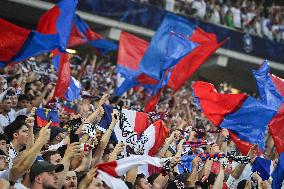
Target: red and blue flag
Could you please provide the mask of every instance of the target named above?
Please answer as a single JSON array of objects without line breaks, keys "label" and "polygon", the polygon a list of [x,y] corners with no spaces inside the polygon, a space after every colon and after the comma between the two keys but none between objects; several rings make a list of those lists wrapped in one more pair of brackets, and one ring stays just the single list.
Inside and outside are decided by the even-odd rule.
[{"label": "red and blue flag", "polygon": [[[126,32],[122,32],[120,38],[119,43],[118,60],[116,68],[117,76],[118,77],[117,86],[115,92],[116,96],[120,96],[125,92],[132,88],[133,87],[138,85],[143,82],[139,81],[139,77],[144,76],[140,73],[139,69],[139,65],[148,47],[149,43],[146,41],[140,38]],[[143,77],[147,78],[147,76]],[[148,77],[150,80],[151,78]]]},{"label": "red and blue flag", "polygon": [[256,82],[260,98],[266,105],[274,109],[277,113],[270,122],[268,126],[269,127],[269,131],[274,141],[275,146],[278,152],[279,153],[280,153],[284,152],[284,140],[283,142],[284,129],[283,124],[284,126],[284,81],[280,78],[272,74],[270,74],[270,67],[268,61],[264,61],[263,65],[258,69],[260,70],[254,70],[253,72]]},{"label": "red and blue flag", "polygon": [[56,110],[47,109],[43,108],[37,108],[36,111],[36,122],[38,127],[42,127],[46,126],[46,124],[50,121],[52,121],[51,126],[59,126],[60,121],[59,118],[58,111]]},{"label": "red and blue flag", "polygon": [[186,55],[195,49],[199,45],[189,40],[189,38],[193,32],[195,27],[190,21],[182,17],[173,14],[167,13],[164,18],[163,21],[153,37],[152,38],[148,48],[143,57],[139,66],[139,70],[143,73],[157,80],[161,80],[162,74],[164,72],[169,68],[175,65]]},{"label": "red and blue flag", "polygon": [[[189,77],[226,41],[218,43],[215,34],[206,33],[202,30],[191,23],[177,16],[169,14],[165,18],[163,22],[153,38],[150,45],[148,42],[133,35],[123,32],[121,35],[119,46],[118,63],[116,70],[118,74],[118,79],[116,91],[116,95],[119,96],[131,88],[138,85],[142,85],[152,96],[147,104],[145,108],[148,111],[152,111],[159,99],[164,87],[168,86],[176,91],[180,88]],[[150,63],[148,62],[153,55],[156,59]],[[178,24],[180,26],[173,30],[173,25]],[[180,51],[184,50],[183,53],[179,52],[175,54],[175,49]],[[160,40],[164,42],[160,48]],[[189,43],[187,47],[186,44],[183,40],[185,40]],[[169,42],[165,46],[165,41]],[[159,75],[159,77],[152,76],[154,75]],[[172,54],[169,56],[165,53]],[[182,38],[186,35],[186,39]],[[152,62],[160,62],[158,64]]]},{"label": "red and blue flag", "polygon": [[[167,70],[177,64],[179,60],[189,53],[199,45],[189,40],[188,38],[192,33],[194,29],[193,24],[184,18],[171,14],[167,14],[162,23],[151,40],[150,44],[139,38],[123,33],[121,39],[119,47],[119,55],[117,72],[121,74],[123,80],[127,78],[125,82],[123,81],[121,86],[117,86],[120,88],[116,94],[119,95],[126,91],[137,84],[139,79],[145,82],[146,77],[146,83],[141,83],[146,85],[149,82],[148,90],[154,91],[155,95],[158,91],[157,87],[161,89],[161,85],[166,84],[169,78],[169,74],[166,74]],[[131,82],[128,76],[136,78]],[[127,46],[133,42],[136,42],[129,46]],[[125,78],[126,73],[128,74]]]},{"label": "red and blue flag", "polygon": [[195,29],[189,39],[194,42],[200,45],[193,50],[193,51],[180,60],[178,64],[173,68],[169,81],[167,85],[175,91],[179,90],[183,85],[202,64],[220,47],[228,40],[225,40],[219,43],[218,42],[215,34],[209,33],[204,32],[203,30],[197,27],[195,27]]},{"label": "red and blue flag", "polygon": [[75,13],[78,1],[76,0],[62,0],[56,5],[51,9],[46,12],[40,19],[37,29],[37,31],[48,34],[58,33],[60,40],[60,48],[53,51],[53,57],[52,61],[58,74],[58,79],[54,94],[54,97],[65,99],[72,101],[78,99],[80,96],[80,84],[74,78],[70,77],[70,69],[69,56],[66,52],[66,48],[67,48],[71,30],[73,21],[75,17]]},{"label": "red and blue flag", "polygon": [[264,150],[265,146],[265,137],[266,127],[275,115],[276,115],[277,111],[261,101],[249,96],[245,94],[224,94],[218,93],[212,84],[204,82],[198,81],[193,84],[193,94],[197,106],[203,113],[215,126],[219,126],[225,128],[229,130],[232,139],[236,144],[239,149],[243,154],[247,154],[252,144],[257,144],[262,151]]},{"label": "red and blue flag", "polygon": [[70,69],[69,54],[56,51],[53,52],[58,53],[53,55],[52,61],[54,65],[55,69],[58,73],[58,78],[56,86],[54,92],[53,97],[56,97],[61,99],[70,101],[74,101],[80,98],[81,89],[81,85],[80,82],[70,75]]},{"label": "red and blue flag", "polygon": [[29,57],[38,55],[43,53],[48,52],[60,46],[58,42],[58,34],[45,34],[30,30],[20,27],[0,18],[0,39],[1,43],[0,48],[0,67],[4,67],[10,64],[17,63],[23,61]]},{"label": "red and blue flag", "polygon": [[74,21],[73,21],[71,33],[68,46],[70,46],[70,47],[84,44],[88,43],[89,44],[100,52],[104,54],[105,54],[111,51],[117,50],[117,44],[111,41],[105,39],[99,34],[93,31],[86,22],[81,19],[78,15],[75,15]]},{"label": "red and blue flag", "polygon": [[66,50],[68,43],[71,29],[73,20],[75,16],[75,13],[78,1],[76,0],[63,0],[59,2],[59,3],[49,10],[42,15],[38,24],[37,29],[38,32],[46,34],[58,34],[59,36],[59,42],[60,46],[59,46],[58,50],[62,52],[66,52]]},{"label": "red and blue flag", "polygon": [[78,106],[76,102],[74,101],[65,101],[61,99],[58,100],[58,101],[61,105],[64,110],[71,113],[77,113],[78,111]]},{"label": "red and blue flag", "polygon": [[[124,132],[130,131],[135,132],[138,136],[138,138],[149,125],[148,120],[148,116],[146,113],[142,112],[137,112],[132,110],[122,109],[118,116],[119,118],[117,125],[114,129],[114,131],[111,136],[112,140],[116,142],[123,141],[125,140],[125,134],[123,134],[121,129],[123,129],[119,127],[119,124],[123,124],[126,129]],[[107,105],[103,105],[104,111],[104,115],[101,120],[99,125],[97,126],[99,130],[105,132],[108,128],[112,120],[112,116],[111,115],[112,113],[115,109],[115,107]],[[119,116],[123,116],[126,120],[122,122],[122,121]]]}]

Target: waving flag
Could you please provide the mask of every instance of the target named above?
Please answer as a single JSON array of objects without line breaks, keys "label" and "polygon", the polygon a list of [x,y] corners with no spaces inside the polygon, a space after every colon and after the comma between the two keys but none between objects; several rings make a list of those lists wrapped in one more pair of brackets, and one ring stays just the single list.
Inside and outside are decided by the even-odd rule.
[{"label": "waving flag", "polygon": [[120,96],[131,88],[139,84],[137,80],[137,78],[140,74],[139,65],[148,47],[148,42],[133,35],[126,32],[122,32],[120,37],[119,44],[118,56],[118,60],[116,68],[116,72],[118,73],[118,81],[117,86],[115,92],[116,96]]},{"label": "waving flag", "polygon": [[58,47],[59,47],[58,38],[58,34],[53,34],[47,35],[34,31],[28,30],[24,28],[20,27],[0,18],[0,43],[1,41],[0,50],[0,67],[4,67],[9,64],[20,62],[32,56],[35,56],[43,53],[48,52]]},{"label": "waving flag", "polygon": [[[141,112],[131,111],[133,110],[122,109],[120,113],[117,114],[119,118],[117,123],[111,136],[112,140],[116,142],[122,141],[128,146],[132,149],[126,149],[126,154],[145,154],[153,156],[157,153],[157,151],[163,144],[168,135],[168,130],[164,125],[163,121],[159,120],[150,125],[149,126],[148,119],[148,114]],[[104,133],[109,126],[112,118],[111,114],[115,108],[111,106],[103,105],[105,113],[101,120],[100,124],[96,127]]]},{"label": "waving flag", "polygon": [[194,30],[194,25],[190,22],[182,17],[171,14],[168,13],[164,18],[163,21],[153,37],[152,36],[151,42],[143,58],[141,63],[139,64],[139,68],[141,72],[153,78],[160,81],[162,72],[165,72],[169,68],[177,64],[179,60],[189,53],[199,45],[189,40],[188,37],[191,36]]},{"label": "waving flag", "polygon": [[[131,134],[136,134],[139,138],[143,132],[149,125],[148,120],[148,116],[146,113],[133,111],[134,110],[121,109],[123,110],[119,111],[118,118],[119,120],[114,128],[111,138],[116,142],[122,141],[126,142],[126,138],[124,134],[121,133],[123,133],[127,134],[127,132]],[[112,116],[111,115],[114,110],[114,106],[105,105],[103,106],[104,110],[104,115],[101,120],[100,124],[98,125],[98,129],[104,132],[107,130],[112,120]]]},{"label": "waving flag", "polygon": [[[171,14],[167,14],[159,28],[156,32],[151,41],[149,48],[147,42],[134,36],[128,35],[124,33],[122,36],[123,41],[122,42],[119,49],[119,56],[120,56],[118,64],[123,66],[124,70],[129,71],[125,73],[122,72],[125,80],[125,75],[130,73],[130,76],[136,78],[140,77],[141,81],[145,80],[145,75],[150,84],[154,83],[157,84],[159,80],[160,82],[159,86],[167,81],[165,81],[164,76],[167,69],[177,64],[179,60],[199,45],[191,41],[188,38],[192,33],[194,29],[193,25],[187,20],[181,17]],[[126,86],[123,92],[136,85],[135,83],[125,82],[130,84]],[[131,44],[131,42],[137,42],[137,46],[132,45],[128,46],[125,44]],[[131,60],[134,62],[129,62],[125,65],[125,60]],[[159,90],[157,89],[155,93]],[[118,94],[122,94],[121,92]]]},{"label": "waving flag", "polygon": [[166,138],[168,137],[169,131],[161,120],[158,120],[149,126],[142,134],[141,138],[144,137],[145,137],[149,140],[144,144],[145,149],[144,154],[150,155],[151,156],[155,156],[158,151],[158,150],[164,143]]},{"label": "waving flag", "polygon": [[71,101],[77,100],[80,96],[80,83],[74,78],[70,76],[70,68],[69,57],[66,53],[66,49],[68,44],[69,39],[72,25],[75,15],[76,8],[78,1],[76,0],[62,0],[56,5],[51,9],[46,12],[40,19],[37,29],[37,31],[48,34],[53,34],[55,33],[59,35],[60,47],[56,50],[53,51],[53,57],[52,61],[57,71],[59,76],[56,89],[55,90],[54,97],[57,97]]},{"label": "waving flag", "polygon": [[283,89],[284,85],[284,81],[281,79],[269,74],[270,70],[270,67],[268,61],[264,61],[264,62],[261,67],[257,71],[253,70],[254,77],[255,77],[258,89],[259,94],[262,101],[263,101],[268,105],[276,109],[280,107],[284,100],[284,93]]},{"label": "waving flag", "polygon": [[62,0],[56,5],[51,9],[49,10],[43,15],[41,17],[37,27],[37,31],[46,34],[58,34],[59,36],[59,45],[60,43],[59,51],[64,52],[66,51],[67,46],[74,17],[78,1],[76,0]]},{"label": "waving flag", "polygon": [[70,84],[65,94],[65,99],[69,101],[74,101],[79,99],[81,95],[81,85],[80,81],[76,80],[75,78],[71,76],[70,80]]},{"label": "waving flag", "polygon": [[[251,144],[258,144],[261,150],[264,150],[265,143],[265,135],[266,127],[271,120],[277,112],[272,108],[268,106],[262,102],[244,94],[222,94],[218,93],[212,84],[204,82],[198,82],[194,83],[192,87],[196,103],[202,111],[207,118],[216,126],[229,129],[235,135],[237,140],[241,140],[247,142]],[[243,155],[247,153],[249,149],[244,150],[246,151],[242,151]]]},{"label": "waving flag", "polygon": [[42,108],[37,108],[36,111],[36,118],[37,126],[39,127],[43,127],[50,121],[52,121],[51,126],[59,126],[60,121],[59,120],[59,116],[57,111],[55,110],[48,109]]},{"label": "waving flag", "polygon": [[277,113],[273,118],[269,124],[269,131],[274,141],[274,143],[278,152],[279,153],[280,153],[284,151],[284,140],[283,142],[284,129],[284,81],[281,79],[271,74],[269,74],[270,70],[269,64],[268,61],[264,61],[264,62],[257,72],[255,69],[253,72],[257,85],[259,94],[262,101],[267,105],[274,109]]},{"label": "waving flag", "polygon": [[178,64],[173,68],[170,79],[168,83],[168,86],[176,91],[180,89],[186,80],[191,77],[194,72],[220,47],[227,41],[225,40],[220,43],[217,42],[216,35],[214,34],[204,32],[203,30],[197,27],[196,27],[194,32],[192,34],[189,39],[199,45],[190,53],[180,60]]},{"label": "waving flag", "polygon": [[56,51],[53,52],[58,54],[53,54],[53,56],[52,61],[56,71],[58,72],[58,78],[53,97],[61,98],[62,100],[73,101],[78,100],[80,97],[81,90],[81,86],[80,82],[73,77],[71,76],[70,78],[70,69],[69,54]]},{"label": "waving flag", "polygon": [[195,29],[191,36],[187,39],[199,45],[192,51],[183,58],[173,67],[169,69],[164,74],[162,80],[160,80],[158,85],[150,86],[153,90],[152,90],[154,95],[148,101],[145,106],[145,112],[154,111],[155,107],[158,102],[161,95],[166,85],[176,91],[181,88],[185,81],[192,76],[192,75],[216,50],[226,42],[226,39],[220,43],[217,42],[215,34],[206,33],[201,29],[195,26]]},{"label": "waving flag", "polygon": [[77,114],[78,112],[78,107],[76,102],[74,101],[64,101],[61,99],[58,100],[58,101],[61,105],[64,110],[68,112]]},{"label": "waving flag", "polygon": [[92,46],[97,49],[102,53],[104,54],[110,51],[113,51],[117,49],[117,45],[115,43],[105,39],[99,34],[95,32],[77,15],[76,15],[73,22],[70,38],[68,46],[70,46],[70,47],[83,44],[88,43]]},{"label": "waving flag", "polygon": [[131,169],[138,166],[145,165],[152,165],[158,167],[162,167],[162,162],[163,164],[164,160],[156,157],[152,157],[145,155],[133,155],[135,156],[128,157],[118,160],[110,162],[98,164],[98,174],[99,172],[98,178],[102,179],[110,188],[115,189],[128,189],[127,185],[120,179],[115,178],[115,177],[124,175],[125,174]]},{"label": "waving flag", "polygon": [[[119,58],[117,69],[118,75],[118,86],[116,90],[116,95],[119,96],[134,86],[141,85],[153,96],[148,101],[145,107],[145,111],[152,111],[158,102],[163,90],[165,86],[168,86],[176,91],[180,88],[189,77],[226,41],[218,43],[215,34],[206,33],[206,32],[180,17],[174,15],[168,14],[153,38],[152,38],[150,46],[147,42],[132,35],[123,33],[120,40]],[[173,27],[176,23],[178,27]],[[159,62],[159,64],[155,63],[152,62]]]},{"label": "waving flag", "polygon": [[252,172],[258,172],[263,181],[269,179],[272,173],[273,169],[273,162],[270,160],[260,157],[256,157],[252,165]]},{"label": "waving flag", "polygon": [[55,66],[55,68],[58,73],[58,78],[54,92],[53,96],[56,97],[64,99],[65,98],[65,94],[68,89],[70,82],[70,69],[69,56],[67,53],[63,53],[59,52],[61,54],[52,58],[54,59],[52,60]]}]

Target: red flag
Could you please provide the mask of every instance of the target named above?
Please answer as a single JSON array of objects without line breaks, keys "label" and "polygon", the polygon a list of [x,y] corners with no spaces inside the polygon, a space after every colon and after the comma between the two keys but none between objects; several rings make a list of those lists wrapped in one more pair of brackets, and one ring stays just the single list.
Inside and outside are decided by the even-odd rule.
[{"label": "red flag", "polygon": [[216,51],[219,47],[223,45],[225,41],[222,42],[218,44],[217,40],[216,39],[216,35],[214,34],[204,32],[201,28],[197,28],[196,29],[192,35],[191,34],[190,40],[199,44],[199,46],[195,48],[192,52],[185,56],[174,68],[171,74],[170,80],[169,81],[168,86],[176,91],[180,89],[186,80],[191,77],[194,72]]},{"label": "red flag", "polygon": [[59,64],[56,65],[59,65],[58,74],[58,78],[57,82],[53,96],[56,97],[60,98],[65,99],[65,94],[69,86],[70,80],[70,68],[69,55],[66,53],[60,53],[55,57],[53,58],[53,62],[56,61],[55,58],[58,58],[59,60]]},{"label": "red flag", "polygon": [[1,62],[5,62],[10,60],[20,51],[24,44],[30,33],[30,30],[25,29],[6,21],[2,19],[0,19],[0,42],[1,40],[0,49],[1,51],[0,56],[0,60]]},{"label": "red flag", "polygon": [[278,112],[273,118],[269,124],[269,131],[274,141],[275,146],[279,154],[280,153],[284,151],[284,142],[283,138],[284,130],[283,124],[284,126],[284,105],[283,103],[278,111]]}]

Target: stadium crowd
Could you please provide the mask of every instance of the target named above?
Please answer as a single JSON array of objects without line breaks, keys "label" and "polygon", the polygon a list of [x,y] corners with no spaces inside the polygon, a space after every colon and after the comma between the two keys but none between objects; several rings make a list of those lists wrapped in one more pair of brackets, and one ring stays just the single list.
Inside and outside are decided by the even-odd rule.
[{"label": "stadium crowd", "polygon": [[[110,138],[113,128],[119,120],[116,113],[112,113],[112,121],[107,130],[103,131],[96,129],[96,133],[91,138],[82,128],[83,124],[76,128],[76,134],[80,137],[75,143],[69,134],[72,121],[80,119],[84,123],[93,123],[99,121],[104,113],[103,104],[119,105],[126,109],[132,109],[138,111],[144,108],[145,97],[140,89],[133,89],[118,99],[112,96],[115,86],[116,77],[113,64],[109,63],[107,58],[100,56],[87,57],[83,58],[74,54],[70,60],[71,66],[71,75],[81,82],[81,98],[77,103],[78,109],[73,113],[63,108],[62,104],[52,99],[57,77],[48,54],[30,58],[25,62],[1,69],[0,86],[1,93],[0,98],[0,188],[5,189],[11,188],[22,189],[28,188],[35,189],[96,189],[111,188],[97,176],[97,164],[121,159],[121,153],[124,149],[124,143],[115,144]],[[160,169],[154,169],[147,175],[139,173],[137,167],[130,169],[127,174],[118,178],[125,182],[129,188],[141,189],[210,188],[218,189],[225,188],[271,188],[271,179],[263,177],[260,173],[252,170],[252,166],[258,157],[257,146],[253,146],[246,157],[248,161],[232,161],[225,158],[218,158],[218,154],[225,154],[235,151],[238,156],[242,155],[230,139],[228,130],[224,129],[220,130],[213,126],[196,107],[194,103],[190,83],[189,81],[180,91],[174,94],[170,91],[166,90],[154,112],[148,113],[151,123],[158,119],[162,119],[166,127],[171,131],[155,155],[161,158],[173,157],[168,165]],[[45,127],[37,128],[35,124],[35,111],[37,107],[55,109],[59,112],[60,120],[60,127],[51,127],[49,122]],[[266,150],[262,156],[277,162],[278,155],[274,147],[271,137],[267,135]],[[183,156],[193,154],[194,158],[191,165],[191,170],[181,171],[176,164]],[[205,141],[204,145],[188,148],[184,147],[185,141]],[[231,89],[226,85],[220,85],[220,92],[230,93]],[[81,144],[95,146],[92,150],[83,150]],[[194,154],[207,154],[217,155],[212,157],[194,155]]]},{"label": "stadium crowd", "polygon": [[225,26],[229,28],[244,32],[261,37],[268,38],[268,39],[283,43],[284,37],[284,6],[279,6],[273,3],[272,6],[264,7],[264,0],[246,0],[242,1],[238,0],[142,0],[139,2],[148,3],[157,6],[162,7],[169,11],[174,12],[185,15],[185,16],[196,17],[207,22]]}]

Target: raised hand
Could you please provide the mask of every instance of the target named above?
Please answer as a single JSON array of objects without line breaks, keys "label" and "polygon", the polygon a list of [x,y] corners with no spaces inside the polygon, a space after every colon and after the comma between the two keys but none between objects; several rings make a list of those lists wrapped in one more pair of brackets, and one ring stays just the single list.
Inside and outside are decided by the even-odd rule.
[{"label": "raised hand", "polygon": [[104,114],[104,110],[102,106],[101,105],[98,109],[98,117],[102,117]]},{"label": "raised hand", "polygon": [[170,142],[171,142],[176,139],[176,141],[179,137],[179,131],[175,130],[176,131],[172,132],[169,138]]},{"label": "raised hand", "polygon": [[258,150],[258,146],[257,145],[253,145],[250,149],[247,155],[248,155],[251,161],[252,164],[257,156]]},{"label": "raised hand", "polygon": [[200,157],[196,156],[193,160],[192,163],[193,169],[197,169],[199,165],[202,161]]},{"label": "raised hand", "polygon": [[104,94],[100,100],[98,105],[101,106],[104,104],[105,104],[105,103],[108,99],[109,98],[109,94]]},{"label": "raised hand", "polygon": [[49,128],[52,122],[50,122],[52,121],[48,122],[46,126],[41,128],[41,131],[40,129],[39,134],[38,141],[43,142],[41,143],[45,144],[49,141],[50,135],[50,130]]},{"label": "raised hand", "polygon": [[118,154],[120,154],[124,149],[124,144],[125,143],[121,142],[117,144],[114,149],[112,153],[110,154],[109,161],[113,161],[116,160]]},{"label": "raised hand", "polygon": [[69,145],[68,146],[65,152],[64,157],[65,158],[66,158],[71,161],[71,159],[77,156],[80,156],[81,154],[81,146],[79,142],[75,142]]},{"label": "raised hand", "polygon": [[221,133],[224,138],[228,137],[229,136],[229,132],[228,129],[222,129]]},{"label": "raised hand", "polygon": [[34,127],[34,122],[35,120],[34,116],[30,116],[26,118],[25,122],[28,127]]},{"label": "raised hand", "polygon": [[182,139],[177,146],[177,151],[182,151],[183,147],[183,143],[185,142],[185,139]]},{"label": "raised hand", "polygon": [[94,166],[86,175],[82,181],[81,180],[79,187],[77,188],[88,188],[92,182],[95,176],[96,178],[97,174],[97,168],[98,170],[97,166]]}]

